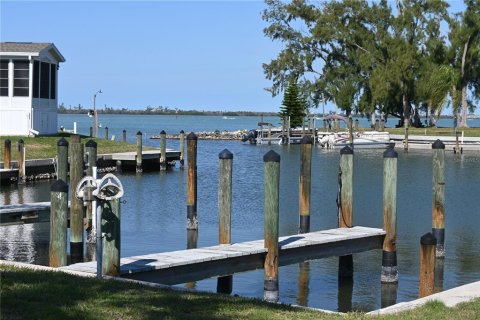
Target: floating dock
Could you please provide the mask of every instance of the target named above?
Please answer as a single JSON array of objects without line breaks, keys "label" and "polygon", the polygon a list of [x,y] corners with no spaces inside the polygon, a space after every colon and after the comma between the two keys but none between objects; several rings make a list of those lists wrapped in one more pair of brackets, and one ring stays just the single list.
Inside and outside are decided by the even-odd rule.
[{"label": "floating dock", "polygon": [[[226,245],[222,245],[193,249],[159,253],[121,258],[120,267],[122,277],[160,283],[169,285],[195,281],[212,277],[229,275],[239,272],[263,268],[267,250],[264,246],[264,239]],[[340,228],[287,236],[279,237],[279,265],[286,265],[315,259],[346,255],[376,249],[381,249],[385,233],[382,229],[362,227],[355,227],[351,228]],[[78,263],[59,268],[65,270],[96,274],[97,263],[93,262]]]},{"label": "floating dock", "polygon": [[10,184],[12,180],[17,180],[18,178],[19,170],[17,169],[0,169],[0,184],[2,185],[6,185]]}]

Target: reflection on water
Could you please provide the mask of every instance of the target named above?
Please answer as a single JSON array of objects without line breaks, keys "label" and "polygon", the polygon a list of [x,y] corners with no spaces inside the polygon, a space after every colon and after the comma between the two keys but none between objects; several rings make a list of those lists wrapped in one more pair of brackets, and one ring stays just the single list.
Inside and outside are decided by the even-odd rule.
[{"label": "reflection on water", "polygon": [[[233,171],[232,243],[263,238],[263,155],[272,148],[281,155],[280,202],[280,235],[296,234],[298,230],[298,196],[299,146],[252,146],[233,141],[198,141],[198,208],[199,230],[194,236],[186,231],[186,171],[177,168],[166,173],[121,173],[119,176],[125,188],[125,202],[122,206],[122,257],[184,249],[194,243],[198,248],[218,244],[218,219],[217,196],[218,174],[218,153],[226,147],[234,154]],[[429,152],[412,150],[407,154],[400,151],[398,161],[397,238],[399,278],[398,289],[380,285],[381,250],[353,254],[355,269],[352,283],[338,283],[338,257],[279,267],[280,301],[333,310],[372,310],[381,306],[414,299],[418,296],[419,240],[421,235],[431,230],[432,182],[432,157]],[[480,224],[480,216],[477,209],[480,205],[480,156],[472,154],[455,155],[446,153],[446,257],[442,267],[437,267],[438,290],[447,289],[480,279],[480,256],[477,245],[480,241],[480,235],[475,228]],[[382,227],[382,150],[355,150],[354,166],[354,194],[353,217],[355,225]],[[329,229],[337,226],[336,205],[337,179],[339,156],[338,150],[323,150],[314,148],[312,163],[312,177],[311,230]],[[42,264],[48,264],[49,223],[0,227],[0,258]],[[38,181],[15,187],[1,187],[0,204],[49,201],[50,181]],[[233,294],[254,297],[263,297],[263,269],[237,274],[233,277]],[[193,282],[186,286],[216,292],[217,278]],[[169,141],[169,147],[178,148],[178,141]],[[146,140],[146,144],[157,145],[158,141]]]}]

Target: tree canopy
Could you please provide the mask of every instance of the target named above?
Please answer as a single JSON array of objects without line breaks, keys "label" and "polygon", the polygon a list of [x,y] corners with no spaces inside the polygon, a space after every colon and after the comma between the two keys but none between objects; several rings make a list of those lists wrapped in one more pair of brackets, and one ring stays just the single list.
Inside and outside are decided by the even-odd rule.
[{"label": "tree canopy", "polygon": [[291,78],[298,79],[298,86],[303,96],[308,97],[309,105],[318,106],[323,96],[348,114],[352,112],[364,114],[378,111],[400,118],[402,123],[412,118],[415,125],[420,125],[418,114],[420,109],[438,112],[449,100],[455,112],[459,112],[464,104],[472,108],[474,99],[480,99],[479,27],[480,0],[465,0],[466,11],[453,16],[448,13],[448,2],[441,0],[397,0],[393,9],[386,0],[380,2],[361,0],[327,1],[313,4],[305,0],[294,0],[288,3],[278,0],[266,0],[267,7],[263,13],[263,19],[269,24],[264,30],[265,35],[273,40],[282,42],[283,48],[275,59],[263,65],[266,78],[273,81],[269,90],[274,96],[285,90]]}]

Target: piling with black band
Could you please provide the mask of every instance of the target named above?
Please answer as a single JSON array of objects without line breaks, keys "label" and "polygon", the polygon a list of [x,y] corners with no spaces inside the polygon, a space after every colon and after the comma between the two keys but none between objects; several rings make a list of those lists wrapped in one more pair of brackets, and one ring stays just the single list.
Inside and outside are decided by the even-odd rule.
[{"label": "piling with black band", "polygon": [[84,235],[83,231],[84,223],[84,211],[83,200],[77,198],[75,192],[77,185],[84,175],[84,147],[81,143],[79,135],[72,135],[71,140],[69,154],[70,152],[70,230],[70,243],[71,263],[83,262],[83,249]]},{"label": "piling with black band", "polygon": [[312,139],[310,135],[305,135],[302,139],[301,143],[300,166],[299,191],[299,233],[308,233],[310,230],[310,220],[311,188],[311,171],[312,149]]},{"label": "piling with black band", "polygon": [[68,204],[68,185],[62,180],[57,180],[52,184],[50,189],[51,193],[50,225],[49,261],[49,267],[59,267],[67,265],[67,226]]},{"label": "piling with black band", "polygon": [[25,140],[21,139],[17,142],[18,158],[18,162],[17,160],[19,171],[19,179],[22,183],[25,179],[26,174],[25,167],[25,152],[24,141]]},{"label": "piling with black band", "polygon": [[384,159],[383,180],[383,211],[384,229],[386,233],[383,244],[381,282],[387,283],[390,282],[398,282],[398,275],[396,253],[396,216],[397,206],[396,202],[397,196],[397,163],[398,153],[392,148],[387,148],[383,154]]},{"label": "piling with black band", "polygon": [[434,293],[435,266],[435,247],[437,243],[437,240],[432,233],[427,233],[421,237],[420,242],[421,246],[420,255],[420,264],[419,287],[419,298],[425,297]]},{"label": "piling with black band", "polygon": [[124,128],[122,131],[122,143],[124,143],[125,145],[126,141],[126,131]]},{"label": "piling with black band", "polygon": [[141,173],[143,171],[142,162],[142,132],[140,131],[138,131],[136,135],[136,171],[137,173]]},{"label": "piling with black band", "polygon": [[432,144],[433,159],[432,161],[433,175],[432,173],[433,180],[432,209],[432,231],[437,240],[436,249],[436,257],[441,258],[445,256],[444,236],[445,222],[445,146],[443,142],[438,139]]},{"label": "piling with black band", "polygon": [[197,205],[197,141],[197,137],[192,131],[187,137],[187,229],[192,230],[198,230]]},{"label": "piling with black band", "polygon": [[68,165],[68,148],[69,144],[66,139],[62,137],[62,138],[57,141],[57,179],[60,180],[67,181]]},{"label": "piling with black band", "polygon": [[160,171],[165,171],[167,167],[166,154],[166,133],[163,129],[160,133]]},{"label": "piling with black band", "polygon": [[264,246],[267,250],[264,263],[264,299],[270,302],[278,302],[278,276],[279,248],[278,244],[279,226],[279,194],[280,172],[280,155],[272,150],[267,153],[263,156],[264,164]]}]

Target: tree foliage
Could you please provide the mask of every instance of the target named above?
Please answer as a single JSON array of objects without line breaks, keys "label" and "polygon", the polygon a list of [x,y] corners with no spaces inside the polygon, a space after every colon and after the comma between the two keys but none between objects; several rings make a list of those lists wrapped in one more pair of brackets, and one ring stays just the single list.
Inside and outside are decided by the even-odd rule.
[{"label": "tree foliage", "polygon": [[[462,84],[466,84],[476,98],[479,93],[479,51],[478,40],[479,0],[465,0],[467,9],[455,17],[448,15],[448,2],[441,0],[397,0],[395,9],[385,0],[377,1],[357,0],[331,1],[313,4],[305,0],[294,0],[288,3],[278,0],[266,0],[267,7],[263,13],[263,18],[269,25],[264,30],[265,35],[273,40],[282,42],[283,48],[275,59],[263,65],[266,78],[272,81],[272,86],[268,89],[274,96],[283,91],[292,77],[298,80],[299,91],[308,98],[309,105],[318,106],[322,96],[334,103],[348,114],[352,112],[360,113],[383,112],[400,118],[402,122],[409,119],[421,109],[441,110],[450,96],[451,103],[457,103],[458,92],[462,92]],[[469,44],[464,71],[459,63],[466,40]],[[441,28],[442,24],[449,27],[449,40]],[[413,117],[415,125],[420,125],[419,117]]]},{"label": "tree foliage", "polygon": [[305,100],[301,97],[300,92],[295,79],[291,78],[289,81],[289,84],[284,93],[284,97],[283,99],[282,106],[280,109],[279,117],[283,120],[290,116],[290,127],[294,128],[303,125],[303,120],[306,114],[306,105]]}]

